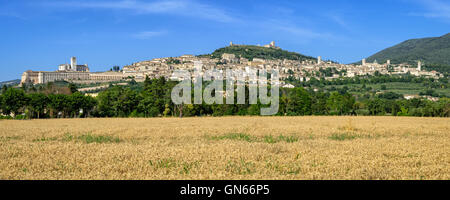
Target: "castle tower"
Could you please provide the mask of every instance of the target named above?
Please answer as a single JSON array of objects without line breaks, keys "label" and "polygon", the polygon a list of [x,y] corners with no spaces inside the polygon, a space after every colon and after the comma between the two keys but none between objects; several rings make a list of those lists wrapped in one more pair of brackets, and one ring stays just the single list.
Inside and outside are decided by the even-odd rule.
[{"label": "castle tower", "polygon": [[365,66],[366,65],[366,61],[365,57],[362,61],[362,65]]},{"label": "castle tower", "polygon": [[76,57],[71,57],[71,67],[70,67],[72,71],[76,71],[77,63]]},{"label": "castle tower", "polygon": [[390,65],[391,64],[391,60],[387,60],[387,65]]},{"label": "castle tower", "polygon": [[231,46],[233,46],[233,42],[231,40],[230,45]]},{"label": "castle tower", "polygon": [[421,71],[421,67],[422,65],[421,61],[418,61],[417,68],[418,71]]},{"label": "castle tower", "polygon": [[271,40],[270,47],[275,47],[275,43],[276,42],[272,41]]},{"label": "castle tower", "polygon": [[317,64],[319,64],[319,66],[322,62],[321,56],[318,56],[317,60]]}]

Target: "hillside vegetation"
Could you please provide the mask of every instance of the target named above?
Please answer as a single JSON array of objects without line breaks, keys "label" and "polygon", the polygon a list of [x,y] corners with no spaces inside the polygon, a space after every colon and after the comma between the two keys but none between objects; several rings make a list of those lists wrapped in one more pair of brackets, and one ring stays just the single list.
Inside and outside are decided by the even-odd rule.
[{"label": "hillside vegetation", "polygon": [[20,84],[20,79],[17,79],[13,80],[0,82],[0,87],[3,87],[4,85],[9,86],[15,86],[19,84]]},{"label": "hillside vegetation", "polygon": [[378,63],[385,63],[387,59],[392,61],[390,62],[394,64],[403,63],[416,64],[418,60],[421,60],[424,64],[429,65],[441,65],[450,66],[450,33],[440,37],[436,37],[417,39],[408,40],[399,44],[381,51],[371,56],[367,60],[368,62],[372,62],[376,59]]},{"label": "hillside vegetation", "polygon": [[271,60],[276,59],[302,60],[310,60],[315,58],[308,56],[303,55],[298,53],[286,51],[281,49],[271,48],[267,48],[258,46],[246,45],[242,45],[238,46],[230,46],[222,48],[216,50],[211,54],[201,56],[209,56],[213,58],[221,58],[222,54],[227,53],[236,55],[236,57],[242,57],[251,60],[254,58],[258,58]]}]

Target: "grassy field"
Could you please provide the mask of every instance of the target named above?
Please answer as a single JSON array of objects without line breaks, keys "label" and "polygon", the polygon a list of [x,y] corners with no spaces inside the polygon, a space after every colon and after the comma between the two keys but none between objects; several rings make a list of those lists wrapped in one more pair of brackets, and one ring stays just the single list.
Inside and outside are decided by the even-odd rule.
[{"label": "grassy field", "polygon": [[[394,82],[390,83],[368,84],[366,84],[366,87],[370,87],[376,90],[381,90],[381,85],[386,85],[387,89],[382,91],[385,92],[393,92],[406,95],[417,95],[421,92],[425,92],[428,88],[424,87],[422,83],[409,83],[397,82]],[[346,86],[351,89],[354,88],[360,89],[363,85],[364,84],[347,84],[343,85],[338,85],[333,87],[339,88],[343,88],[345,86]],[[438,89],[434,89],[437,93],[447,95],[445,96],[450,96],[450,88],[436,88]],[[361,92],[349,92],[351,93],[355,93],[357,94]],[[327,86],[328,89],[332,87],[332,86]]]},{"label": "grassy field", "polygon": [[224,117],[222,118],[182,118],[126,119],[66,119],[21,121],[4,120],[0,121],[0,179],[246,179],[450,179],[450,118],[340,117]]}]

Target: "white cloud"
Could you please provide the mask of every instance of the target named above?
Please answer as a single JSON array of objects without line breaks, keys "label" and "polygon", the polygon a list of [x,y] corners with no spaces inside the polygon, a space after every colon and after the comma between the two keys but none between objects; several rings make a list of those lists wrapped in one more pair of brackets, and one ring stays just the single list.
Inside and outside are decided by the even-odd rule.
[{"label": "white cloud", "polygon": [[167,33],[166,31],[141,31],[143,32],[139,32],[131,35],[133,38],[140,39],[148,39],[159,36],[163,35]]},{"label": "white cloud", "polygon": [[125,10],[133,12],[135,14],[169,14],[195,17],[222,22],[229,22],[235,20],[223,10],[210,5],[204,4],[189,0],[164,0],[149,2],[134,0],[106,1],[94,2],[77,0],[79,1],[59,2],[61,1],[45,3],[44,6],[62,7],[66,7],[82,9],[104,9]]},{"label": "white cloud", "polygon": [[289,33],[296,36],[297,37],[301,37],[310,39],[319,38],[327,38],[331,37],[331,35],[327,33],[324,33],[311,30],[311,29],[299,27],[297,26],[277,26],[276,29]]},{"label": "white cloud", "polygon": [[344,20],[340,15],[334,14],[329,14],[328,17],[334,22],[344,28],[348,30],[352,30],[352,28],[348,25],[347,21]]},{"label": "white cloud", "polygon": [[450,2],[446,1],[438,0],[418,0],[419,3],[425,7],[426,11],[422,13],[412,13],[412,15],[421,16],[429,18],[437,18],[446,19],[444,20],[450,21]]},{"label": "white cloud", "polygon": [[331,37],[332,37],[332,35],[328,33],[317,31],[306,26],[299,25],[286,20],[281,20],[273,19],[271,20],[264,20],[266,21],[262,23],[261,22],[260,27],[269,28],[278,32],[285,33],[292,35],[299,38],[308,40],[313,39],[327,39]]}]

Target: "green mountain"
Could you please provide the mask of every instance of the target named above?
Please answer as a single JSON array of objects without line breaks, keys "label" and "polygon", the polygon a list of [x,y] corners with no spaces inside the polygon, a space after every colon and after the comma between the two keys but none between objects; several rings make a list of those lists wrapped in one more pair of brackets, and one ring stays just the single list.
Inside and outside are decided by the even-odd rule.
[{"label": "green mountain", "polygon": [[391,60],[391,63],[396,64],[403,63],[416,64],[420,60],[426,65],[437,65],[441,66],[443,65],[450,66],[450,33],[440,37],[436,37],[417,39],[411,39],[394,46],[381,51],[367,58],[367,62],[372,62],[376,59],[378,63],[384,63],[388,60]]},{"label": "green mountain", "polygon": [[212,54],[200,55],[202,57],[221,58],[222,54],[227,53],[236,55],[236,57],[241,57],[246,58],[253,61],[253,58],[258,58],[271,60],[276,59],[302,60],[311,60],[316,58],[308,56],[303,55],[298,53],[286,51],[279,48],[269,48],[257,46],[249,45],[238,45],[234,46],[229,46],[215,50]]}]

